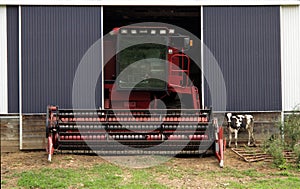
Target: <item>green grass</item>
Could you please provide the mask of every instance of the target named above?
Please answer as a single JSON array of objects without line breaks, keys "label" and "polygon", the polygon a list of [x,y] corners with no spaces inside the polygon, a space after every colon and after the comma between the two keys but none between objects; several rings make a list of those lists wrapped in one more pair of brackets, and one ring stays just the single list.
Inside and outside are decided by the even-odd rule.
[{"label": "green grass", "polygon": [[6,180],[1,180],[1,185],[4,185],[8,182]]},{"label": "green grass", "polygon": [[186,175],[187,170],[183,169],[182,169],[171,167],[164,165],[161,165],[154,167],[152,170],[158,174],[158,175],[163,174],[168,176],[168,179],[172,180],[176,179],[180,179],[182,178],[185,173]]},{"label": "green grass", "polygon": [[285,171],[276,172],[271,174],[271,175],[276,176],[292,177],[296,176],[295,175],[287,170],[283,170]]},{"label": "green grass", "polygon": [[260,173],[256,170],[251,168],[246,170],[240,170],[228,167],[222,168],[224,169],[219,169],[207,171],[203,171],[189,168],[179,167],[170,167],[163,165],[159,165],[161,166],[158,166],[153,169],[158,175],[162,174],[166,174],[170,180],[177,179],[181,179],[185,176],[192,176],[202,178],[208,178],[213,179],[217,177],[225,177],[242,178],[249,177],[253,178],[257,178],[264,177],[265,175],[261,173]]},{"label": "green grass", "polygon": [[[222,169],[208,170],[198,170],[191,167],[185,167],[181,165],[171,165],[168,163],[159,165],[155,167],[139,169],[133,169],[121,167],[108,163],[102,163],[89,168],[80,167],[71,169],[71,168],[60,169],[56,168],[46,168],[27,171],[11,175],[17,180],[16,187],[25,188],[92,188],[116,188],[125,189],[156,188],[161,189],[179,187],[175,184],[179,181],[189,179],[198,181],[201,183],[204,178],[207,182],[215,182],[217,178],[222,178],[223,181],[218,181],[219,186],[223,187],[224,182],[226,184],[226,188],[278,188],[282,189],[289,188],[300,188],[300,178],[298,178],[298,172],[289,169],[281,171],[280,170],[269,173],[262,173],[253,168],[242,170],[235,168],[226,167]],[[1,186],[5,187],[9,177],[5,177],[1,182]],[[171,183],[171,185],[166,185],[166,183]]]},{"label": "green grass", "polygon": [[152,188],[157,189],[155,188],[162,189],[166,188],[168,187],[164,186],[163,185],[156,182],[155,182],[153,174],[150,173],[148,169],[131,169],[130,172],[132,177],[131,177],[129,182],[124,185],[123,185],[119,188],[141,189],[139,188]]},{"label": "green grass", "polygon": [[[244,170],[239,170],[234,168],[226,167],[222,169],[219,169],[207,171],[198,171],[193,169],[189,169],[177,167],[172,169],[168,167],[161,165],[163,166],[156,167],[155,170],[158,173],[164,173],[168,175],[170,179],[180,179],[190,175],[196,176],[198,179],[204,178],[213,180],[217,178],[234,178],[237,180],[248,178],[247,181],[244,181],[241,183],[237,181],[233,182],[234,181],[228,181],[228,186],[225,188],[255,188],[259,189],[260,188],[264,189],[271,188],[289,189],[291,188],[296,189],[300,189],[300,179],[291,172],[295,171],[291,169],[268,174],[260,172],[253,168],[251,168]],[[270,179],[266,179],[266,177],[270,177]]]},{"label": "green grass", "polygon": [[122,179],[121,175],[122,171],[121,169],[113,165],[107,164],[102,164],[94,167],[90,169],[82,168],[76,170],[72,169],[55,169],[45,168],[40,170],[32,171],[26,171],[19,174],[20,179],[18,181],[18,185],[27,188],[67,188],[71,186],[81,188],[85,187],[92,188],[97,188],[97,186],[104,188],[109,188],[112,186],[120,185]]},{"label": "green grass", "polygon": [[26,188],[93,188],[158,188],[168,188],[158,183],[153,181],[153,175],[148,172],[147,169],[131,169],[123,170],[117,166],[107,163],[99,165],[92,167],[94,168],[62,169],[54,169],[46,168],[38,170],[26,171],[16,175],[19,177],[18,186]]},{"label": "green grass", "polygon": [[242,175],[248,176],[252,178],[254,177],[259,178],[260,177],[264,177],[264,174],[257,172],[257,170],[253,169],[247,169],[249,170],[240,171]]},{"label": "green grass", "polygon": [[[263,174],[258,172],[254,169],[240,170],[228,167],[225,167],[225,168],[218,170],[214,170],[207,172],[199,172],[198,175],[200,176],[204,176],[207,178],[215,178],[216,176],[219,177],[226,177],[241,178],[250,177],[255,178],[262,177],[265,175]],[[195,172],[194,170],[193,172]]]},{"label": "green grass", "polygon": [[246,183],[230,182],[228,188],[240,189],[245,188],[265,189],[300,189],[300,178],[294,177],[289,177],[285,178],[274,178],[268,179],[256,180],[253,182]]}]

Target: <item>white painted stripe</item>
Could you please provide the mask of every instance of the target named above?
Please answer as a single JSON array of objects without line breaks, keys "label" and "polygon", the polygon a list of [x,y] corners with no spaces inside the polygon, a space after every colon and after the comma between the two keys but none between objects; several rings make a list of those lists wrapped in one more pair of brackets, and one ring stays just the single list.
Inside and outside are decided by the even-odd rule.
[{"label": "white painted stripe", "polygon": [[[282,129],[284,129],[284,113],[285,101],[285,97],[284,76],[284,68],[283,61],[284,63],[283,52],[283,37],[284,39],[283,32],[283,9],[281,5],[280,10],[280,23],[281,42],[280,40],[281,48],[281,82],[282,104],[281,119]],[[282,132],[282,137],[284,140],[284,132]]]},{"label": "white painted stripe", "polygon": [[0,116],[1,119],[19,119],[19,116],[9,116],[9,114],[8,114],[4,116]]},{"label": "white painted stripe", "polygon": [[102,103],[101,101],[102,109],[104,109],[104,63],[105,65],[104,60],[104,47],[103,38],[104,34],[103,31],[104,33],[103,26],[104,28],[103,19],[103,6],[101,6],[101,54],[102,70],[102,84],[101,91],[102,89],[101,95]]},{"label": "white painted stripe", "polygon": [[229,5],[299,5],[300,2],[296,0],[241,0],[213,0],[215,1],[207,0],[167,0],[163,1],[159,0],[154,0],[150,1],[146,0],[137,0],[139,1],[133,0],[51,0],[53,1],[45,0],[0,0],[0,4],[7,5],[166,5],[164,6],[173,5],[202,5],[206,6]]},{"label": "white painted stripe", "polygon": [[200,51],[201,55],[201,91],[200,89],[201,93],[201,107],[204,108],[204,93],[205,95],[204,90],[204,71],[203,73],[204,67],[204,25],[203,21],[204,23],[203,11],[203,7],[202,5],[200,9],[200,13],[201,21],[200,19],[201,25],[201,29],[200,33],[201,37],[201,53]]},{"label": "white painted stripe", "polygon": [[7,65],[7,34],[6,11],[6,6],[0,6],[0,53],[0,112],[1,114],[5,114],[8,113],[8,94]]},{"label": "white painted stripe", "polygon": [[21,6],[19,6],[19,112],[20,116],[19,123],[19,134],[20,138],[19,143],[20,150],[24,149],[23,148],[22,141],[23,143],[22,139],[23,135],[22,137],[22,43],[21,32],[22,30],[21,25],[22,21],[21,10]]}]

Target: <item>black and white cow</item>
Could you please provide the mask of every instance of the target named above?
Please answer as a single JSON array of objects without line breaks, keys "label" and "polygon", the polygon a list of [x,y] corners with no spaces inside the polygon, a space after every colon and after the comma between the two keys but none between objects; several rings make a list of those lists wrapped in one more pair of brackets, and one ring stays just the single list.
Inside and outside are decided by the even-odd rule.
[{"label": "black and white cow", "polygon": [[253,132],[254,124],[253,116],[248,114],[244,115],[228,113],[227,112],[225,117],[226,117],[228,125],[229,142],[228,144],[229,148],[231,146],[232,134],[233,133],[234,133],[235,143],[235,147],[237,147],[237,141],[239,129],[242,128],[246,129],[248,132],[248,146],[250,146],[251,142],[252,141],[255,146],[255,141]]}]

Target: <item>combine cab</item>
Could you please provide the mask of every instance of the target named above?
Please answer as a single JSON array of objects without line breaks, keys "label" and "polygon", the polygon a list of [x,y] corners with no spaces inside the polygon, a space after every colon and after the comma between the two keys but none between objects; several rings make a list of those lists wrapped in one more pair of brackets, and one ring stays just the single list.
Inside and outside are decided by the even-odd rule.
[{"label": "combine cab", "polygon": [[[51,161],[51,157],[55,150],[74,153],[96,153],[102,155],[154,154],[163,155],[192,154],[203,154],[209,149],[213,150],[218,158],[221,167],[223,167],[223,130],[218,124],[217,120],[212,117],[212,109],[201,109],[198,90],[189,79],[191,59],[183,52],[192,46],[192,42],[188,36],[175,34],[174,30],[163,27],[123,27],[114,29],[111,33],[111,39],[103,44],[110,49],[116,49],[114,58],[110,59],[104,70],[104,109],[74,110],[60,109],[56,106],[49,106],[47,110],[46,133],[48,140],[47,150],[49,155],[47,160]],[[182,96],[188,99],[186,103],[177,104]],[[159,101],[163,102],[164,106],[159,105]],[[151,43],[145,39],[150,39]]]}]

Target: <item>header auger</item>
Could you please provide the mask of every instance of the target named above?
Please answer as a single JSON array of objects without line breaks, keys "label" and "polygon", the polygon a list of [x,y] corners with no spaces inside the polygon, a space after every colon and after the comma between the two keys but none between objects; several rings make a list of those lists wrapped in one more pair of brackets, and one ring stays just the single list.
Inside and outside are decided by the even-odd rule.
[{"label": "header auger", "polygon": [[63,152],[78,153],[96,153],[100,155],[133,155],[142,154],[146,155],[150,154],[165,155],[188,154],[201,154],[207,151],[208,149],[213,148],[220,162],[220,166],[223,166],[223,132],[222,128],[218,126],[217,121],[211,118],[211,109],[203,110],[151,110],[151,114],[149,110],[133,110],[129,113],[125,110],[72,110],[60,109],[54,106],[49,106],[47,116],[48,160],[50,161],[54,150]]}]

